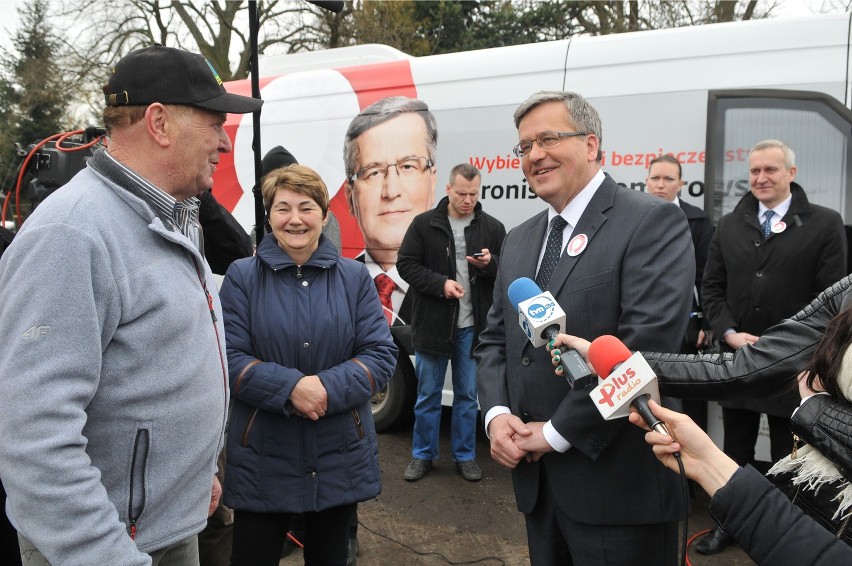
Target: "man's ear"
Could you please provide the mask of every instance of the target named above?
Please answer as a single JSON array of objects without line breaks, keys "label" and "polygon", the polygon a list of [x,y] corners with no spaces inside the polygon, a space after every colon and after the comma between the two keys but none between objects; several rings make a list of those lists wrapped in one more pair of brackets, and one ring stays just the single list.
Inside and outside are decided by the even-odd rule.
[{"label": "man's ear", "polygon": [[351,216],[356,217],[354,201],[354,181],[347,180],[344,184],[344,191],[346,200],[349,210]]},{"label": "man's ear", "polygon": [[590,133],[585,136],[586,137],[587,151],[588,160],[590,163],[597,161],[598,156],[600,148],[600,141],[596,135]]},{"label": "man's ear", "polygon": [[170,121],[173,117],[169,115],[165,107],[159,103],[153,103],[146,109],[144,117],[147,132],[154,142],[161,147],[168,147],[172,142],[170,135],[173,131],[172,123]]}]

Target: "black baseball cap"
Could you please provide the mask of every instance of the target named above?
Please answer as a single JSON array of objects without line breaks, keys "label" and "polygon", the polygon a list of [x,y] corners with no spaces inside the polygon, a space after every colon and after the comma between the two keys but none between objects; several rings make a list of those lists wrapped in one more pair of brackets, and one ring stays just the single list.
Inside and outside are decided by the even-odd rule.
[{"label": "black baseball cap", "polygon": [[107,106],[141,105],[146,106],[153,103],[188,105],[218,112],[241,114],[257,111],[264,104],[262,100],[226,92],[220,77],[208,60],[198,54],[159,45],[155,45],[133,51],[124,57],[116,64],[113,73],[104,89],[105,98]]}]

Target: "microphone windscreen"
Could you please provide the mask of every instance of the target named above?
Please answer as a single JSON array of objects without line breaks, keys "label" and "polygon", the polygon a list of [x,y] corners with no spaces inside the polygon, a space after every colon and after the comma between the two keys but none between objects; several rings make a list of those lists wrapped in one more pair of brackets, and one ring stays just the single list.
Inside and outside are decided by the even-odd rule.
[{"label": "microphone windscreen", "polygon": [[624,362],[632,355],[630,351],[621,340],[612,335],[602,335],[591,342],[588,352],[588,357],[591,364],[596,373],[603,379],[609,376],[615,366]]},{"label": "microphone windscreen", "polygon": [[522,277],[512,282],[509,286],[507,291],[510,302],[516,312],[520,303],[538,295],[542,292],[536,283],[528,277]]}]

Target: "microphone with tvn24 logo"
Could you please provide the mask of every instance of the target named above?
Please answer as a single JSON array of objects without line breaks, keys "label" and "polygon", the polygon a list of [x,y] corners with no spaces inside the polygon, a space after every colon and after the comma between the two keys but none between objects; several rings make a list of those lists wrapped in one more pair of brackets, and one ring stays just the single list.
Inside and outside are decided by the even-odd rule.
[{"label": "microphone with tvn24 logo", "polygon": [[[524,276],[512,282],[508,288],[508,295],[511,305],[519,313],[519,324],[522,330],[534,347],[544,346],[565,329],[565,313],[549,291],[542,291],[535,282]],[[562,354],[561,362],[565,371],[565,377],[573,390],[586,388],[593,383],[594,375],[579,353],[568,348]]]},{"label": "microphone with tvn24 logo", "polygon": [[665,424],[652,413],[648,405],[649,398],[660,404],[660,396],[656,376],[648,363],[639,352],[632,354],[622,341],[611,335],[602,335],[590,343],[588,354],[590,363],[602,380],[592,391],[590,395],[605,420],[629,416],[630,409],[632,405],[652,430],[670,436]]}]

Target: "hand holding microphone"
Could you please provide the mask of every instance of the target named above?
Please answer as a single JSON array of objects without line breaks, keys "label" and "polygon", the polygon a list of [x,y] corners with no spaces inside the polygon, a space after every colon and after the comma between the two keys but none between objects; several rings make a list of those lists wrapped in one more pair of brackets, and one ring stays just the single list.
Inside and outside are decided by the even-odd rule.
[{"label": "hand holding microphone", "polygon": [[590,345],[589,341],[579,337],[567,334],[559,333],[555,339],[548,343],[547,348],[551,353],[552,363],[555,367],[555,373],[560,376],[565,375],[565,367],[562,363],[562,355],[564,351],[573,350],[582,357],[584,361],[588,361],[588,350]]},{"label": "hand holding microphone", "polygon": [[651,429],[661,434],[668,434],[665,424],[651,412],[648,402],[651,398],[659,403],[660,396],[655,374],[640,353],[631,354],[630,350],[615,336],[605,335],[597,338],[590,344],[588,354],[591,365],[603,381],[590,394],[602,416],[606,419],[628,416],[631,406],[642,417]]},{"label": "hand holding microphone", "polygon": [[711,496],[729,480],[739,466],[718,448],[704,431],[688,416],[668,409],[651,400],[648,405],[656,418],[666,422],[671,435],[660,433],[652,430],[636,412],[630,414],[629,419],[632,424],[649,431],[645,436],[645,441],[652,446],[653,452],[660,462],[673,471],[680,473],[680,468],[675,456],[680,454],[687,477],[696,481]]},{"label": "hand holding microphone", "polygon": [[[553,342],[565,327],[565,313],[550,292],[542,291],[535,282],[525,277],[513,281],[508,288],[508,296],[513,309],[518,312],[520,328],[535,348]],[[581,355],[574,350],[568,349],[560,352],[560,362],[564,369],[565,378],[573,390],[583,389],[593,384],[594,375]]]}]

